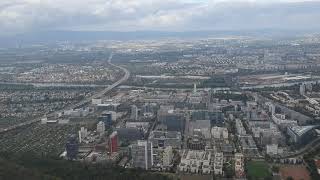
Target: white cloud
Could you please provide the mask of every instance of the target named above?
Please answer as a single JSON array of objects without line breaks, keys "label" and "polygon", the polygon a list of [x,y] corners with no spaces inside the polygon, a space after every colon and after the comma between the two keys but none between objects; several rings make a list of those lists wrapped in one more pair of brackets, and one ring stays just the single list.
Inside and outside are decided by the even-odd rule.
[{"label": "white cloud", "polygon": [[243,29],[248,28],[290,28],[295,27],[299,28],[313,22],[312,27],[315,28],[320,25],[315,25],[320,15],[320,6],[315,7],[311,4],[307,3],[291,4],[294,2],[302,2],[302,0],[0,0],[0,34],[15,33],[31,31],[64,29],[89,30],[118,30],[122,31],[139,30],[187,30],[237,28]]}]

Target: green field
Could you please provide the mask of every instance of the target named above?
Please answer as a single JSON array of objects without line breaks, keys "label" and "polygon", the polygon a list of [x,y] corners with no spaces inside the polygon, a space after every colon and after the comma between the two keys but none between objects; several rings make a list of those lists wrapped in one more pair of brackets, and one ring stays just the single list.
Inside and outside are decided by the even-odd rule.
[{"label": "green field", "polygon": [[263,179],[271,175],[268,164],[266,162],[262,161],[251,161],[247,163],[247,175],[248,179]]}]

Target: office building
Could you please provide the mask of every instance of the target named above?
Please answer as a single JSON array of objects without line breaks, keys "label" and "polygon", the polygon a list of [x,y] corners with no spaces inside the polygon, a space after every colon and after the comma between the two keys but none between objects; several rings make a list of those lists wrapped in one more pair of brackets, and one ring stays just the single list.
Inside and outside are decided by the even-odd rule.
[{"label": "office building", "polygon": [[75,135],[71,135],[68,139],[66,145],[66,156],[68,160],[73,160],[77,159],[77,155],[79,150],[79,144],[77,139]]},{"label": "office building", "polygon": [[98,119],[100,121],[104,122],[105,126],[111,126],[113,121],[115,121],[116,116],[115,113],[113,113],[109,111],[104,111],[104,113],[103,111]]},{"label": "office building", "polygon": [[118,150],[118,136],[117,131],[114,131],[109,137],[109,152],[112,153],[117,152]]},{"label": "office building", "polygon": [[177,131],[153,131],[150,133],[149,140],[151,142],[152,142],[154,147],[167,147],[169,146],[176,149],[180,149],[181,148],[182,140],[181,140],[182,138],[181,133]]},{"label": "office building", "polygon": [[301,84],[299,89],[300,95],[304,96],[306,92],[306,88],[305,84]]},{"label": "office building", "polygon": [[136,105],[132,105],[131,108],[131,117],[129,117],[133,120],[137,121],[138,119],[138,111],[139,111],[137,106]]},{"label": "office building", "polygon": [[183,132],[185,128],[185,119],[184,114],[180,113],[174,112],[174,110],[170,110],[166,111],[159,110],[158,113],[158,120],[161,124],[166,126],[168,131],[176,131]]},{"label": "office building", "polygon": [[132,164],[134,168],[142,168],[147,170],[152,168],[153,164],[153,150],[152,143],[147,141],[139,140],[138,139],[137,143],[132,145],[131,148]]},{"label": "office building", "polygon": [[87,137],[88,133],[87,129],[85,127],[81,127],[80,131],[78,132],[79,134],[79,143],[81,143],[83,139]]}]

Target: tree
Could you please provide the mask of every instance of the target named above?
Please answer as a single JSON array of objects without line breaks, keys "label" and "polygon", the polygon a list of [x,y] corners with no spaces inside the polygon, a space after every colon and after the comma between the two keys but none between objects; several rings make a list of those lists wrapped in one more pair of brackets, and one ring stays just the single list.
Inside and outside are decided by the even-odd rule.
[{"label": "tree", "polygon": [[291,176],[290,176],[285,179],[287,180],[293,180],[295,179]]},{"label": "tree", "polygon": [[279,172],[279,167],[277,166],[272,166],[272,172],[277,173]]}]

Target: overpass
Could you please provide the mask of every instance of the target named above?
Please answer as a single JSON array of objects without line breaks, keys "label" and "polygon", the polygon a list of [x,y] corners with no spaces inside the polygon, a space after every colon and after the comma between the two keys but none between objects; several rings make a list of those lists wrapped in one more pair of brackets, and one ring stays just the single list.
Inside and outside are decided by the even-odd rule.
[{"label": "overpass", "polygon": [[[86,98],[83,100],[73,105],[66,107],[65,109],[56,111],[49,114],[47,115],[50,116],[56,114],[65,110],[66,109],[74,109],[85,105],[91,102],[91,100],[95,98],[99,98],[108,93],[121,84],[126,81],[127,81],[130,76],[130,72],[125,68],[118,65],[116,65],[111,62],[113,55],[112,53],[109,57],[107,63],[116,68],[118,68],[124,71],[125,75],[120,79],[116,82],[99,92],[98,92],[90,97]],[[0,130],[0,133],[2,133],[13,130],[17,128],[32,124],[41,121],[41,120],[40,116],[39,118],[18,124]]]}]

